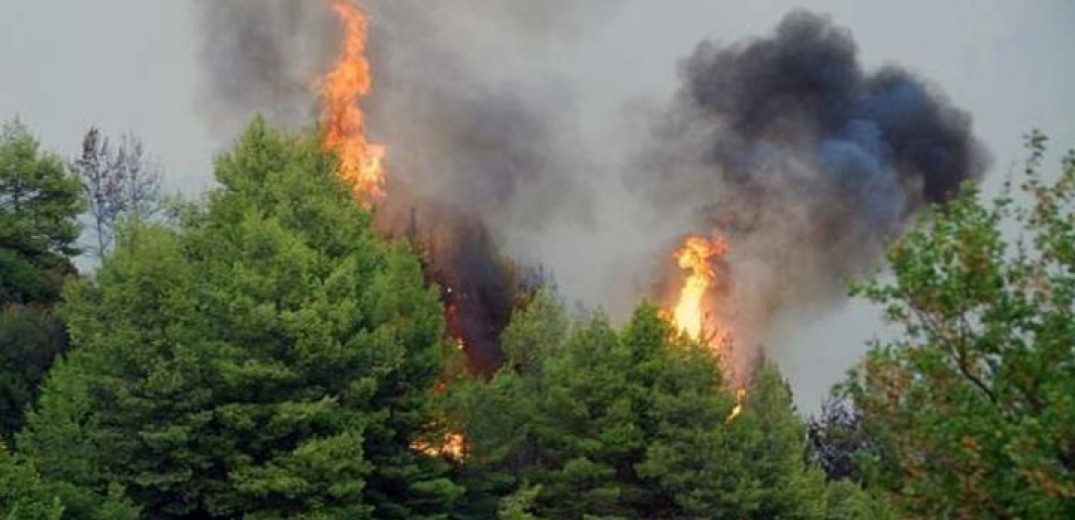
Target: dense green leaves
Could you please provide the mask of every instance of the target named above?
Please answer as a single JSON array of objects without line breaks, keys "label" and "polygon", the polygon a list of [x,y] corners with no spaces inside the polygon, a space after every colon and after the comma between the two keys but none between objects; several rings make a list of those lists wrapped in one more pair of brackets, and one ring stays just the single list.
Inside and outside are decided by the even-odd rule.
[{"label": "dense green leaves", "polygon": [[178,228],[140,225],[121,232],[115,254],[104,262],[95,279],[81,281],[68,288],[64,311],[73,341],[73,353],[51,373],[40,404],[18,445],[67,504],[70,517],[101,517],[109,490],[118,487],[151,518],[235,517],[266,518],[437,518],[459,491],[445,477],[445,462],[417,453],[409,446],[424,431],[432,389],[440,370],[442,314],[434,292],[423,286],[418,259],[404,249],[385,245],[371,235],[368,215],[333,178],[333,164],[313,142],[280,135],[259,120],[253,123],[232,154],[221,157],[216,168],[223,187],[211,192],[206,203],[182,209]]},{"label": "dense green leaves", "polygon": [[466,482],[503,498],[498,502],[472,500],[474,518],[489,518],[496,510],[502,518],[729,518],[871,518],[866,508],[876,504],[852,485],[830,501],[821,471],[804,463],[805,429],[793,410],[790,391],[773,366],[763,367],[749,389],[749,400],[742,415],[730,422],[728,417],[736,402],[721,380],[719,367],[709,348],[677,335],[653,305],[642,305],[622,331],[616,331],[602,315],[573,325],[551,294],[541,292],[528,308],[514,318],[503,336],[509,365],[487,385],[462,385],[455,393],[470,448]]},{"label": "dense green leaves", "polygon": [[57,497],[49,496],[39,477],[32,467],[16,462],[8,453],[2,443],[0,443],[0,517],[10,520],[59,520],[62,516],[64,508]]},{"label": "dense green leaves", "polygon": [[59,157],[41,151],[35,138],[18,122],[5,124],[0,133],[0,439],[8,439],[21,426],[24,409],[32,403],[44,374],[53,360],[66,346],[65,334],[52,308],[58,298],[65,279],[74,272],[70,258],[77,253],[74,243],[79,233],[77,218],[84,205],[78,181],[66,171]]},{"label": "dense green leaves", "polygon": [[[987,205],[974,189],[924,220],[888,253],[894,275],[858,287],[906,329],[903,338],[875,346],[838,395],[850,406],[832,409],[807,432],[777,367],[764,363],[751,377],[741,415],[728,416],[737,403],[710,348],[677,334],[655,306],[643,303],[621,328],[602,315],[571,316],[551,292],[540,292],[515,314],[500,340],[507,364],[489,380],[475,380],[449,365],[442,308],[410,246],[385,242],[371,231],[371,216],[335,178],[335,164],[311,138],[283,135],[256,119],[234,149],[215,164],[219,186],[198,202],[175,206],[167,224],[131,221],[119,227],[116,248],[92,276],[69,283],[80,202],[77,182],[19,126],[8,126],[0,147],[0,281],[0,425],[13,454],[0,448],[0,517],[13,519],[278,518],[477,519],[777,518],[833,520],[915,518],[1060,518],[1075,515],[1075,304],[1075,154],[1064,160],[1060,178],[1048,183],[1040,173],[1044,139],[1035,134],[1024,189],[1032,203],[1024,208],[1008,193]],[[451,435],[466,440],[462,457],[431,449]],[[36,400],[24,430],[11,441],[27,405]]]},{"label": "dense green leaves", "polygon": [[[904,327],[904,338],[875,346],[844,389],[863,413],[864,427],[878,442],[865,459],[870,484],[887,490],[907,515],[936,518],[1068,518],[1075,514],[1075,342],[1075,155],[1068,155],[1055,182],[1047,182],[1040,172],[1045,138],[1035,133],[1029,140],[1031,156],[1021,189],[1029,198],[1029,205],[1019,205],[1008,191],[988,204],[975,188],[926,219],[888,251],[894,278],[871,281],[857,290],[885,307],[888,318]],[[1004,232],[1014,226],[1018,234]]]},{"label": "dense green leaves", "polygon": [[0,291],[0,299],[7,301],[38,301],[45,298],[17,284],[22,278],[8,273],[19,273],[26,268],[22,262],[43,270],[64,270],[70,257],[78,252],[74,245],[80,231],[76,218],[84,207],[78,180],[66,170],[58,156],[41,152],[35,138],[18,122],[5,124],[0,134],[0,248],[8,252],[0,262]]}]

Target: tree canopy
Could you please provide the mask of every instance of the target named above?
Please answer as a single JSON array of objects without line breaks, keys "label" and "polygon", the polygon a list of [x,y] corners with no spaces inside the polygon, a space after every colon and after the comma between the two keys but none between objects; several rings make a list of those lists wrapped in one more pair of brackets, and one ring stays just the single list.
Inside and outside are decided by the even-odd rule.
[{"label": "tree canopy", "polygon": [[268,518],[437,518],[458,491],[445,477],[444,462],[415,452],[410,445],[425,427],[427,399],[440,372],[444,320],[434,291],[424,285],[416,256],[406,249],[381,242],[370,232],[370,217],[333,176],[334,164],[311,139],[284,136],[257,119],[230,153],[217,160],[218,187],[203,202],[179,210],[175,226],[137,224],[121,232],[115,254],[106,259],[95,277],[69,285],[63,310],[72,338],[72,353],[53,370],[18,445],[64,502],[71,518],[98,518],[110,490],[118,489],[149,518],[233,517]]},{"label": "tree canopy", "polygon": [[[712,348],[677,331],[657,305],[643,301],[623,325],[600,313],[569,313],[552,288],[520,296],[498,342],[506,362],[489,379],[468,374],[446,329],[442,292],[430,285],[429,262],[413,244],[385,240],[372,227],[373,216],[336,177],[337,159],[325,153],[313,135],[280,133],[258,118],[214,167],[218,185],[200,199],[172,205],[163,219],[121,218],[133,205],[106,197],[120,192],[106,171],[117,160],[93,133],[84,144],[81,175],[105,175],[89,189],[17,122],[4,127],[0,148],[0,517],[23,520],[93,519],[302,518],[573,520],[774,518],[832,520],[916,518],[1075,518],[1075,152],[1063,159],[1059,176],[1044,174],[1045,137],[1031,134],[1028,169],[992,201],[971,185],[954,201],[934,209],[888,249],[889,270],[855,286],[855,293],[879,304],[903,334],[875,344],[809,427],[793,405],[791,390],[774,363],[762,362],[739,397],[724,379],[720,360]],[[94,196],[103,230],[101,265],[83,276],[72,267],[85,196]]]},{"label": "tree canopy", "polygon": [[75,272],[71,259],[79,252],[75,246],[80,230],[77,219],[84,206],[77,179],[67,171],[59,157],[41,150],[37,140],[24,125],[16,121],[4,125],[0,133],[0,439],[8,439],[21,426],[24,409],[34,401],[40,384],[54,357],[66,348],[65,332],[53,309],[66,279]]},{"label": "tree canopy", "polygon": [[[499,503],[472,501],[484,507],[471,512],[475,518],[489,518],[498,507],[502,518],[877,518],[847,505],[852,498],[834,497],[833,516],[828,516],[827,489],[820,469],[806,463],[804,425],[794,412],[790,391],[774,366],[766,365],[753,380],[743,414],[729,419],[737,399],[722,381],[720,366],[711,349],[677,334],[655,305],[641,305],[627,325],[617,332],[601,314],[574,324],[550,293],[541,293],[529,307],[513,319],[502,338],[509,364],[488,384],[463,385],[455,397],[469,447],[466,472],[492,495],[503,497]],[[863,503],[869,502],[857,488],[843,491]]]},{"label": "tree canopy", "polygon": [[888,318],[904,329],[900,338],[876,344],[842,390],[862,414],[862,427],[873,442],[860,454],[867,484],[886,491],[907,516],[933,518],[1075,518],[1075,242],[1075,154],[1067,154],[1052,181],[1043,172],[1045,138],[1036,132],[1027,139],[1031,157],[1017,187],[1010,181],[1004,193],[989,202],[973,186],[950,205],[937,209],[888,250],[892,276],[877,278],[858,287],[858,293],[882,305]]}]

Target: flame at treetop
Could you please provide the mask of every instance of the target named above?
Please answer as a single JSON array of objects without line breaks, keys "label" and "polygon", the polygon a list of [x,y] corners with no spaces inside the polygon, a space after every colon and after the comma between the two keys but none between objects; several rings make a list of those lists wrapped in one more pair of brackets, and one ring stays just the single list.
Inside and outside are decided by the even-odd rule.
[{"label": "flame at treetop", "polygon": [[443,438],[434,443],[421,439],[412,442],[411,448],[430,457],[446,457],[456,461],[462,461],[466,459],[468,449],[466,440],[463,434],[454,432],[450,432],[445,434]]},{"label": "flame at treetop", "polygon": [[[728,355],[730,339],[727,332],[713,319],[707,320],[705,300],[707,295],[715,286],[717,273],[712,264],[727,252],[727,242],[721,238],[710,239],[700,236],[689,236],[675,254],[678,266],[688,272],[672,314],[673,324],[682,332],[697,340],[704,340],[724,355]],[[736,402],[726,419],[726,423],[732,422],[742,413],[746,392],[745,388],[740,385],[736,392]]]},{"label": "flame at treetop", "polygon": [[[344,40],[338,57],[332,70],[322,77],[319,86],[322,106],[321,121],[324,133],[322,143],[323,150],[337,154],[339,162],[338,175],[352,186],[356,198],[367,206],[384,196],[385,173],[382,162],[386,151],[384,146],[371,143],[366,139],[366,117],[357,103],[372,91],[371,66],[365,54],[368,35],[368,18],[351,0],[333,0],[332,9],[344,26]],[[466,454],[466,439],[462,433],[448,431],[440,440],[417,439],[411,443],[411,448],[427,455],[448,457],[458,461],[463,460]],[[448,383],[443,379],[436,383],[435,391],[444,392]],[[463,348],[462,340],[458,340],[459,349]]]},{"label": "flame at treetop", "polygon": [[736,392],[736,403],[730,412],[725,421],[726,424],[733,421],[742,413],[744,402],[746,395],[746,388],[739,388]]},{"label": "flame at treetop", "polygon": [[712,261],[726,253],[727,243],[719,238],[711,240],[700,236],[689,236],[682,247],[675,254],[679,267],[689,271],[673,311],[673,322],[678,329],[696,339],[702,339],[705,323],[705,311],[704,300],[707,293],[716,281],[716,273],[712,266]]},{"label": "flame at treetop", "polygon": [[332,8],[344,25],[345,37],[340,54],[332,70],[322,78],[320,85],[322,104],[321,121],[324,133],[322,145],[325,150],[336,153],[340,161],[338,175],[353,186],[356,197],[367,204],[384,195],[385,172],[381,163],[386,151],[383,146],[368,142],[365,135],[365,115],[356,103],[372,90],[371,66],[365,54],[368,34],[368,21],[366,15],[349,0],[334,0]]}]

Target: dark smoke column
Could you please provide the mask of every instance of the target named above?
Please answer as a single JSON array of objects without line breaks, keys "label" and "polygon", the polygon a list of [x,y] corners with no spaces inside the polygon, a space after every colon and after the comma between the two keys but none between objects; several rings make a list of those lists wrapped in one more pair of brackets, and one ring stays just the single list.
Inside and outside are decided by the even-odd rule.
[{"label": "dark smoke column", "polygon": [[630,179],[660,210],[686,207],[694,210],[695,232],[718,232],[728,237],[732,285],[723,296],[735,313],[726,317],[748,342],[762,341],[775,319],[825,307],[843,296],[845,279],[875,265],[884,241],[899,233],[912,216],[927,204],[947,202],[966,181],[978,181],[986,165],[982,147],[972,133],[970,115],[952,105],[936,87],[895,65],[868,72],[858,62],[856,45],[849,31],[816,14],[797,10],[787,15],[770,36],[726,45],[704,42],[682,65],[683,84],[668,114],[658,125],[657,144]]}]

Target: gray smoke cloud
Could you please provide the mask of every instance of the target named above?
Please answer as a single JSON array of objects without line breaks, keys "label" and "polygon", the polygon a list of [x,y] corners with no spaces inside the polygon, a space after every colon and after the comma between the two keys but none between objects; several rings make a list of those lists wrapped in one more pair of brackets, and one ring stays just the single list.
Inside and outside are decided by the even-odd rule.
[{"label": "gray smoke cloud", "polygon": [[200,40],[198,50],[201,67],[199,107],[212,133],[219,139],[229,140],[235,137],[256,113],[260,113],[275,124],[292,129],[307,127],[316,116],[315,79],[328,68],[338,45],[336,21],[324,0],[191,0],[196,17]]},{"label": "gray smoke cloud", "polygon": [[[472,366],[486,372],[498,362],[497,334],[508,318],[514,290],[526,269],[512,267],[509,257],[530,265],[543,261],[535,250],[506,247],[507,238],[542,235],[552,215],[581,215],[587,212],[587,190],[577,186],[585,159],[573,143],[581,142],[571,110],[572,92],[559,81],[541,73],[540,55],[551,41],[565,41],[578,27],[567,20],[581,21],[604,12],[616,2],[561,0],[528,3],[500,0],[376,0],[360,3],[370,19],[369,57],[374,67],[374,93],[362,103],[369,117],[371,140],[389,145],[389,198],[378,207],[377,224],[394,235],[414,234],[428,246],[433,276],[445,289],[445,296],[472,351]],[[287,127],[311,126],[316,120],[315,80],[331,66],[342,32],[326,0],[244,0],[212,2],[202,0],[193,4],[202,23],[204,87],[208,119],[220,131],[235,135],[256,111]]]},{"label": "gray smoke cloud", "polygon": [[690,207],[695,230],[725,235],[732,244],[729,256],[731,283],[720,309],[748,350],[783,317],[812,317],[844,294],[844,281],[876,265],[884,241],[893,238],[925,204],[944,203],[957,193],[963,183],[980,179],[987,163],[983,148],[973,134],[970,115],[954,106],[935,86],[903,69],[892,65],[873,72],[862,69],[851,33],[825,17],[803,11],[788,13],[771,36],[727,45],[704,42],[681,65],[683,85],[672,108],[658,126],[658,143],[630,180],[657,207]]},{"label": "gray smoke cloud", "polygon": [[[896,235],[924,204],[945,202],[963,181],[979,179],[986,163],[968,117],[927,81],[895,66],[869,72],[860,65],[853,36],[826,18],[804,12],[789,13],[770,36],[730,44],[702,43],[681,65],[682,87],[672,102],[649,100],[624,108],[622,119],[592,121],[579,100],[588,99],[558,66],[557,56],[626,1],[370,0],[363,3],[371,22],[370,58],[374,69],[374,92],[365,102],[373,141],[388,144],[389,198],[377,211],[381,225],[393,232],[437,237],[438,248],[450,251],[436,268],[468,305],[483,364],[497,359],[495,329],[507,318],[500,309],[516,280],[502,267],[504,258],[544,267],[567,297],[623,317],[644,296],[668,297],[679,276],[669,257],[685,233],[719,233],[731,241],[717,311],[750,353],[781,323],[815,315],[842,297],[844,280],[876,264],[884,240]],[[227,2],[194,1],[201,23],[208,122],[233,133],[257,110],[288,126],[309,126],[317,119],[311,81],[332,63],[340,30],[325,0],[231,0]]]}]

